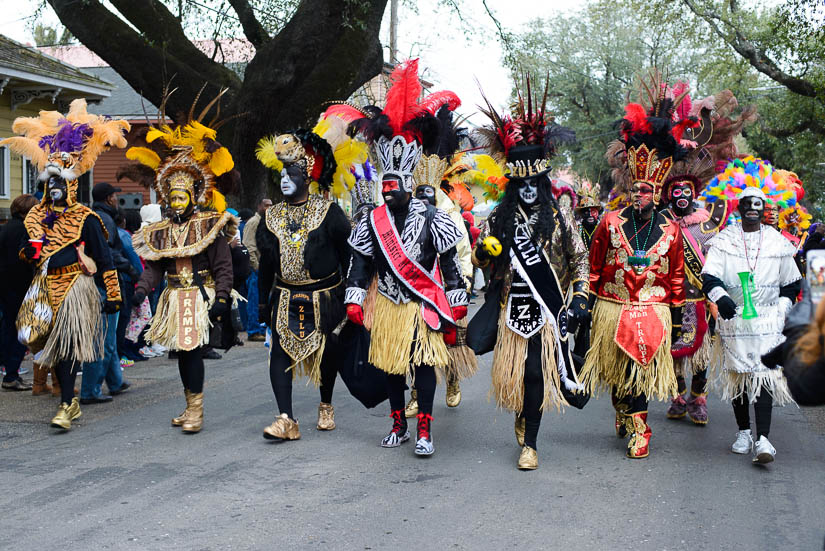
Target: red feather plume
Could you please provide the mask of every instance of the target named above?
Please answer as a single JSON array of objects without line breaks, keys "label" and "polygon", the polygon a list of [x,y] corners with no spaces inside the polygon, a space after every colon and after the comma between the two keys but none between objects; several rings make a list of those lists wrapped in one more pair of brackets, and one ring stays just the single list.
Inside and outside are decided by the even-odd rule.
[{"label": "red feather plume", "polygon": [[699,124],[698,120],[694,118],[686,118],[673,125],[671,132],[672,136],[676,139],[677,142],[681,142],[684,131],[688,128],[693,128],[698,126]]},{"label": "red feather plume", "polygon": [[442,106],[446,104],[450,111],[454,111],[461,105],[461,101],[455,93],[451,91],[446,90],[433,93],[427,96],[419,105],[419,107],[426,110],[432,114],[435,115]]},{"label": "red feather plume", "polygon": [[382,113],[389,118],[389,123],[396,135],[404,133],[403,129],[406,123],[423,112],[423,108],[419,106],[418,101],[422,89],[418,75],[418,59],[413,59],[397,65],[390,76],[390,85],[386,98],[386,104]]},{"label": "red feather plume", "polygon": [[648,134],[652,132],[652,128],[647,118],[647,114],[645,108],[641,104],[635,103],[630,103],[625,106],[626,113],[624,119],[630,123],[630,128],[625,133],[625,139],[628,139],[629,134],[644,133]]},{"label": "red feather plume", "polygon": [[325,119],[331,116],[339,116],[348,123],[365,117],[365,113],[362,111],[346,103],[332,104],[324,113],[323,118]]}]

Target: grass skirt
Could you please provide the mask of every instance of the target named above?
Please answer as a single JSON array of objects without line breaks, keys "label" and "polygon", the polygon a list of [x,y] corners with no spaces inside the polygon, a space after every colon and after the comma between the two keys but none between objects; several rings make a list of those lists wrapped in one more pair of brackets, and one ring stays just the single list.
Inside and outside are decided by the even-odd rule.
[{"label": "grass skirt", "polygon": [[610,391],[615,387],[618,398],[626,396],[637,396],[643,393],[650,399],[669,400],[677,394],[677,384],[671,352],[671,323],[669,307],[660,303],[651,305],[664,328],[664,337],[651,362],[646,366],[633,362],[615,342],[615,335],[623,305],[619,303],[598,299],[594,307],[591,334],[591,345],[579,378],[589,393],[597,397],[602,391]]},{"label": "grass skirt", "polygon": [[40,365],[54,366],[61,361],[71,360],[78,364],[82,362],[93,362],[100,358],[103,350],[104,330],[104,319],[101,309],[101,298],[92,276],[81,274],[75,280],[67,292],[55,316],[53,325],[39,360]]},{"label": "grass skirt", "polygon": [[445,369],[449,363],[450,359],[442,333],[429,329],[420,312],[421,306],[419,302],[411,301],[407,303],[396,304],[377,292],[374,303],[369,356],[369,362],[379,369],[389,374],[402,375],[411,375],[411,367],[418,365],[430,365],[437,369]]},{"label": "grass skirt", "polygon": [[711,360],[711,338],[710,331],[704,335],[703,341],[698,350],[693,355],[674,359],[674,368],[676,376],[684,377],[687,370],[690,374],[695,375],[700,371],[709,368]]},{"label": "grass skirt", "polygon": [[711,363],[712,367],[708,382],[711,389],[720,395],[722,400],[730,402],[738,399],[743,396],[752,404],[764,389],[771,395],[775,406],[782,406],[795,403],[790,393],[782,368],[770,369],[766,367],[762,370],[751,372],[741,372],[725,369],[724,348],[720,337],[716,336],[711,349]]},{"label": "grass skirt", "polygon": [[[524,402],[524,374],[528,348],[528,340],[509,329],[506,324],[506,308],[502,308],[499,320],[496,344],[494,350],[491,393],[499,407],[515,413],[521,413]],[[547,322],[535,338],[540,338],[542,345],[541,362],[544,384],[543,398],[540,410],[544,412],[552,408],[559,410],[562,405],[568,405],[560,390],[560,377],[556,361],[555,338],[552,325]]]},{"label": "grass skirt", "polygon": [[475,354],[466,344],[467,319],[466,318],[457,322],[457,336],[456,345],[447,347],[449,356],[449,363],[446,369],[446,374],[448,381],[453,380],[460,381],[471,377],[476,374],[478,367],[477,358]]},{"label": "grass skirt", "polygon": [[196,310],[194,324],[197,334],[197,345],[185,348],[180,347],[178,338],[179,320],[179,293],[189,291],[185,289],[167,287],[160,295],[156,311],[145,337],[146,341],[153,344],[159,344],[167,349],[175,351],[184,350],[189,350],[208,344],[211,324],[209,318],[208,309],[215,296],[215,289],[207,284],[204,288],[209,298],[209,305],[204,299],[200,290],[196,289]]}]

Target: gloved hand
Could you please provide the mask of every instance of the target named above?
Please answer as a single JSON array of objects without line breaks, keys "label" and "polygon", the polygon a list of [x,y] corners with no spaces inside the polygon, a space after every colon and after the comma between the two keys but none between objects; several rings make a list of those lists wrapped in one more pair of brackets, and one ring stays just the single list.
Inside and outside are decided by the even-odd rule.
[{"label": "gloved hand", "polygon": [[577,295],[573,297],[573,298],[567,311],[568,315],[567,322],[567,330],[568,334],[574,334],[580,326],[587,328],[590,322],[590,315],[587,298]]},{"label": "gloved hand", "polygon": [[138,307],[142,305],[142,304],[146,298],[145,292],[141,291],[136,291],[131,300],[131,302],[134,307]]},{"label": "gloved hand", "polygon": [[122,303],[121,301],[105,300],[102,309],[104,313],[108,314],[112,314],[117,313],[120,309]]},{"label": "gloved hand", "polygon": [[258,322],[264,324],[269,327],[271,323],[271,312],[270,308],[268,304],[258,304]]},{"label": "gloved hand", "polygon": [[133,282],[138,282],[141,276],[141,272],[134,267],[135,266],[130,265],[126,273]]},{"label": "gloved hand", "polygon": [[350,321],[358,325],[364,326],[364,314],[361,305],[356,304],[347,304],[346,309],[347,316]]},{"label": "gloved hand", "polygon": [[467,306],[457,306],[455,307],[451,307],[451,313],[455,322],[466,317],[468,310]]},{"label": "gloved hand", "polygon": [[457,332],[455,326],[450,326],[444,334],[444,340],[445,344],[452,346],[456,344],[457,338]]},{"label": "gloved hand", "polygon": [[723,319],[728,320],[732,319],[736,314],[736,305],[734,301],[728,296],[722,296],[716,303],[718,308],[719,314]]},{"label": "gloved hand", "polygon": [[211,322],[219,321],[222,316],[230,311],[229,303],[227,299],[223,297],[218,297],[214,302],[212,306],[209,311],[209,318]]},{"label": "gloved hand", "polygon": [[37,254],[37,249],[33,246],[27,243],[22,249],[22,253],[25,259],[30,262],[34,261]]}]

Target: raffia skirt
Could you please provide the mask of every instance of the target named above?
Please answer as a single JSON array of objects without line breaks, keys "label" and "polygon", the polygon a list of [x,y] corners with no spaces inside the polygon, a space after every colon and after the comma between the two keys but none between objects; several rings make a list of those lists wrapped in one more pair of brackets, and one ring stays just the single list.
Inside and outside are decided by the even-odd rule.
[{"label": "raffia skirt", "polygon": [[97,361],[102,355],[104,336],[104,318],[101,311],[100,295],[92,276],[80,274],[75,279],[66,293],[54,317],[54,323],[42,352],[38,357],[38,363],[47,366],[54,366],[62,361],[74,361],[76,368],[80,363]]}]

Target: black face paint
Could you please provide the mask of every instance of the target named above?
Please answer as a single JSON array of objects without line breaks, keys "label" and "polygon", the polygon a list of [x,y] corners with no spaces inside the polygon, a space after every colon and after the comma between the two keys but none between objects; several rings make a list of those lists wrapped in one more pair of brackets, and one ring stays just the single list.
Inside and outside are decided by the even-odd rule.
[{"label": "black face paint", "polygon": [[387,176],[382,182],[382,194],[385,203],[390,210],[394,211],[405,208],[409,201],[410,197],[410,193],[402,190],[400,181],[395,176]]},{"label": "black face paint", "polygon": [[308,185],[302,168],[296,164],[292,164],[283,168],[281,172],[281,179],[280,188],[287,202],[293,202],[290,200],[301,201],[308,192]]},{"label": "black face paint", "polygon": [[687,184],[675,184],[670,191],[670,206],[676,216],[683,217],[690,214],[694,211],[693,198],[693,194],[691,186]]},{"label": "black face paint", "polygon": [[762,220],[765,208],[765,204],[764,200],[758,197],[745,197],[739,201],[737,209],[741,216],[742,220],[742,226],[745,231],[754,231],[758,230]]},{"label": "black face paint", "polygon": [[54,175],[49,178],[47,185],[47,192],[54,206],[62,207],[67,205],[68,191],[67,185],[64,179],[58,176]]},{"label": "black face paint", "polygon": [[420,200],[426,202],[434,206],[436,205],[436,194],[435,190],[432,186],[426,185],[419,185],[416,189],[415,193],[415,197]]},{"label": "black face paint", "polygon": [[529,207],[533,206],[538,199],[538,185],[537,178],[533,177],[517,181],[519,200],[522,206]]},{"label": "black face paint", "polygon": [[601,211],[601,207],[588,207],[590,208],[580,209],[584,212],[581,213],[581,223],[588,232],[592,231],[598,224]]}]

